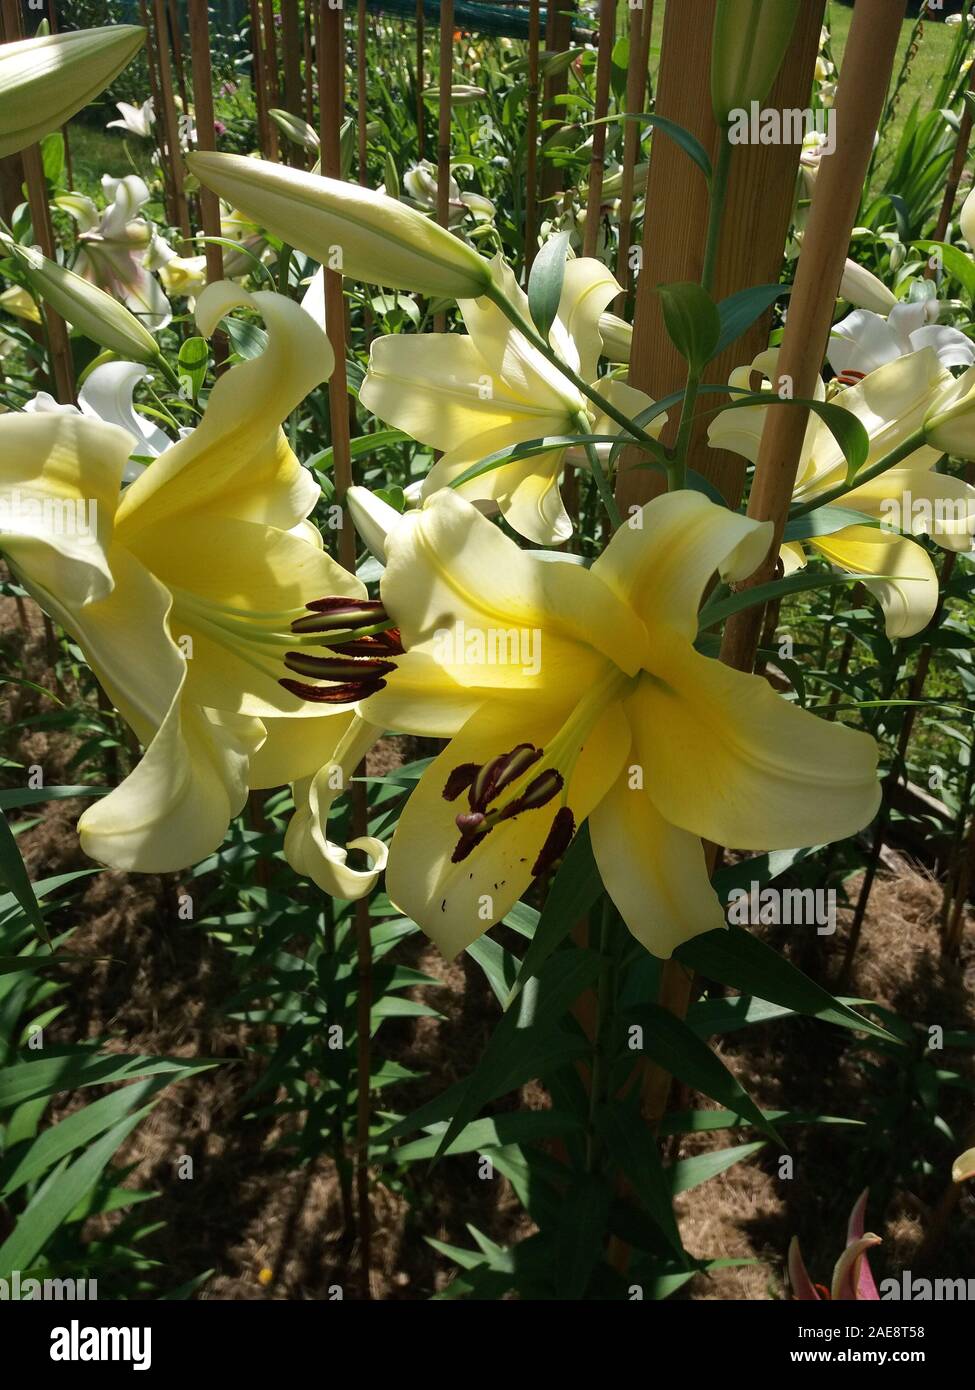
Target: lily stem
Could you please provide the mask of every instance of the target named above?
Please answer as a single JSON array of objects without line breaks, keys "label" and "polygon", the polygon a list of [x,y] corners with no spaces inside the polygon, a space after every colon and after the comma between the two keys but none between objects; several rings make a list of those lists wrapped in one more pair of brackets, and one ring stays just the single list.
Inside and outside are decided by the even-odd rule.
[{"label": "lily stem", "polygon": [[[719,244],[733,147],[726,127],[722,132],[710,189],[709,215],[700,285],[709,295],[713,285],[717,252]],[[673,459],[668,467],[668,488],[672,491],[686,486],[687,457],[690,447],[695,411],[701,380],[702,364],[689,363],[688,373],[681,410],[681,414]]]},{"label": "lily stem", "polygon": [[925,445],[926,437],[923,429],[918,429],[900,445],[868,468],[863,469],[852,481],[846,481],[812,498],[807,502],[791,510],[789,514],[790,521],[837,500],[893,467]]},{"label": "lily stem", "polygon": [[[586,443],[584,447],[592,475],[601,501],[607,514],[613,531],[617,530],[622,524],[622,518],[612,490],[610,486],[595,447],[592,443]],[[581,431],[584,435],[589,432],[589,422],[581,411],[576,419]]]}]

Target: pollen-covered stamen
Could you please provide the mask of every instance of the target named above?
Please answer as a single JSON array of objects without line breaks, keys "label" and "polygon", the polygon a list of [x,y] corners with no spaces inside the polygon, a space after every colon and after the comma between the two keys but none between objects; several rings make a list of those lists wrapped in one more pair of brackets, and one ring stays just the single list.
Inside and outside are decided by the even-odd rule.
[{"label": "pollen-covered stamen", "polygon": [[285,678],[278,681],[282,687],[300,699],[316,703],[331,703],[340,704],[355,703],[369,697],[385,687],[386,683],[383,679],[327,685],[313,685]]},{"label": "pollen-covered stamen", "polygon": [[544,771],[530,783],[522,794],[511,801],[498,813],[497,820],[503,820],[515,816],[526,810],[538,809],[549,802],[563,790],[564,780],[560,772],[553,768]]},{"label": "pollen-covered stamen", "polygon": [[542,756],[542,750],[528,743],[524,743],[503,754],[498,755],[484,764],[471,784],[469,794],[470,809],[484,811],[503,789],[523,775],[531,765]]},{"label": "pollen-covered stamen", "polygon": [[392,628],[373,635],[343,638],[336,642],[325,641],[321,644],[327,649],[353,656],[393,656],[405,654],[398,630]]},{"label": "pollen-covered stamen", "polygon": [[546,839],[532,867],[532,875],[536,878],[552,869],[562,857],[569,846],[575,834],[575,822],[572,810],[567,806],[563,806],[557,811]]},{"label": "pollen-covered stamen", "polygon": [[847,368],[842,372],[837,375],[836,379],[838,383],[844,386],[855,386],[865,378],[865,373],[851,368]]},{"label": "pollen-covered stamen", "polygon": [[320,657],[297,651],[292,651],[285,654],[284,663],[287,668],[299,674],[324,680],[341,681],[347,680],[370,681],[396,670],[394,662],[352,657]]},{"label": "pollen-covered stamen", "polygon": [[292,631],[299,633],[339,633],[350,631],[384,629],[390,626],[389,618],[382,601],[363,599],[359,600],[341,596],[336,596],[313,600],[305,605],[309,615],[297,618],[291,624]]},{"label": "pollen-covered stamen", "polygon": [[467,763],[454,768],[449,774],[443,789],[443,798],[449,801],[454,801],[464,791],[469,787],[480,770],[480,765],[473,763]]},{"label": "pollen-covered stamen", "polygon": [[485,837],[487,832],[483,832],[467,836],[463,835],[451,854],[451,862],[456,864],[465,860]]}]

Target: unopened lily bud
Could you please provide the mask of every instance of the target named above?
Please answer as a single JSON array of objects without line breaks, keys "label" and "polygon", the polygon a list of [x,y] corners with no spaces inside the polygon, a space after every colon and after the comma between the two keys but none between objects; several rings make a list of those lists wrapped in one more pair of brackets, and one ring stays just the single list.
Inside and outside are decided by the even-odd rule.
[{"label": "unopened lily bud", "polygon": [[0,158],[22,150],[58,128],[99,94],[132,59],[146,38],[144,29],[129,25],[112,25],[37,37],[0,46]]},{"label": "unopened lily bud", "polygon": [[839,290],[840,297],[857,307],[869,310],[886,316],[897,303],[896,296],[872,273],[848,258],[846,262]]},{"label": "unopened lily bud", "polygon": [[960,215],[960,225],[962,234],[971,248],[975,251],[975,188],[969,194],[964,203]]},{"label": "unopened lily bud", "polygon": [[157,361],[160,354],[156,342],[148,331],[131,312],[114,298],[86,280],[47,258],[33,248],[17,247],[15,253],[22,262],[27,279],[37,295],[74,327],[100,345],[126,360],[148,363]]},{"label": "unopened lily bud", "polygon": [[604,312],[599,316],[598,329],[603,343],[603,354],[609,361],[619,363],[629,363],[632,343],[632,326],[619,317],[609,312]]},{"label": "unopened lily bud", "polygon": [[364,487],[356,485],[348,489],[345,498],[353,523],[362,540],[373,555],[384,564],[386,557],[386,538],[390,531],[402,521],[402,514],[389,504]]},{"label": "unopened lily bud", "polygon": [[[452,107],[471,105],[485,97],[487,93],[484,88],[468,84],[454,84],[450,89],[450,99]],[[440,86],[432,86],[425,89],[423,95],[426,100],[439,103],[440,99]]]},{"label": "unopened lily bud", "polygon": [[268,113],[285,137],[293,143],[309,151],[317,153],[320,148],[320,137],[313,127],[301,117],[283,109],[271,108]]},{"label": "unopened lily bud", "polygon": [[726,122],[731,111],[748,108],[753,100],[760,103],[767,97],[778,72],[790,41],[799,6],[799,0],[777,0],[771,4],[764,0],[718,0],[712,36],[711,86],[714,115],[719,124]]},{"label": "unopened lily bud", "polygon": [[346,276],[366,282],[437,297],[463,299],[480,297],[492,284],[490,264],[469,247],[418,212],[382,194],[353,184],[242,156],[198,151],[187,156],[187,163],[200,182],[282,240]]}]

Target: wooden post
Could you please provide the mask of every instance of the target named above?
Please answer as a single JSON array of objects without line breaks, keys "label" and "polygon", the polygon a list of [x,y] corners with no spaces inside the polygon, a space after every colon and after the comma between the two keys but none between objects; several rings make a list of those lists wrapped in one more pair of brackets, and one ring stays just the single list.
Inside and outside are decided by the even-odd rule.
[{"label": "wooden post", "polygon": [[[628,119],[624,122],[622,180],[616,276],[624,292],[616,300],[616,311],[624,314],[629,289],[633,278],[630,264],[635,167],[640,147],[642,123]],[[642,112],[647,89],[647,78],[653,19],[653,2],[648,0],[646,6],[638,5],[629,11],[629,47],[626,94],[626,114]]]},{"label": "wooden post", "polygon": [[[355,1165],[356,1200],[359,1247],[359,1294],[362,1299],[370,1299],[371,1212],[369,1198],[370,1039],[370,1022],[372,995],[371,929],[368,899],[361,899],[354,907],[357,960],[357,1102]],[[352,482],[346,355],[345,303],[341,276],[337,271],[325,269],[326,326],[335,357],[335,368],[328,383],[336,495],[341,504]],[[345,63],[344,11],[331,8],[326,1],[319,9],[319,81],[321,116],[322,174],[338,179],[341,173],[340,134],[343,116],[342,92]],[[354,834],[365,835],[368,816],[365,788],[361,781],[355,781],[351,793]],[[339,534],[339,558],[349,571],[355,573],[356,546],[355,533],[347,518]]]},{"label": "wooden post", "polygon": [[315,125],[315,74],[316,68],[314,60],[315,47],[314,42],[315,5],[312,0],[306,0],[303,31],[304,55],[304,85],[305,119],[311,125]]},{"label": "wooden post", "polygon": [[[836,151],[821,163],[800,256],[778,366],[779,382],[786,380],[794,398],[811,398],[819,375],[856,214],[897,46],[907,0],[857,0],[839,80],[836,101]],[[751,587],[772,577],[793,492],[809,412],[804,409],[771,409],[764,431],[748,507],[749,517],[773,522],[774,536],[768,557],[747,583]],[[735,614],[726,625],[721,658],[739,670],[751,670],[762,620],[761,604]]]},{"label": "wooden post", "polygon": [[[194,99],[197,133],[197,148],[211,152],[215,147],[215,139],[208,9],[208,0],[189,0],[188,13]],[[219,197],[201,184],[199,196],[202,227],[205,237],[221,237],[221,224]],[[207,240],[205,247],[208,282],[223,279],[223,250],[220,244]]]},{"label": "wooden post", "polygon": [[262,27],[259,0],[250,0],[249,7],[251,27],[251,48],[253,59],[252,76],[257,117],[258,141],[262,157],[275,161],[278,155],[277,130],[268,114],[267,89],[265,73],[265,53],[262,36]]},{"label": "wooden post", "polygon": [[[449,224],[450,168],[453,59],[454,0],[440,0],[439,50],[439,93],[438,116],[437,171],[437,221],[445,229]],[[441,312],[434,316],[434,331],[443,332],[446,328],[446,314]]]},{"label": "wooden post", "polygon": [[[640,278],[638,283],[629,382],[657,400],[682,387],[685,364],[665,332],[656,285],[700,278],[708,213],[707,187],[701,171],[663,133],[653,136],[647,192]],[[800,150],[796,145],[744,145],[736,148],[727,193],[724,229],[716,264],[715,295],[717,299],[750,286],[778,281],[793,205]],[[720,134],[712,115],[709,82],[711,33],[716,0],[701,0],[693,14],[679,6],[669,6],[665,14],[656,110],[690,128],[714,159]],[[770,108],[805,108],[808,104],[824,8],[823,0],[803,0],[789,49],[766,104]],[[689,463],[715,484],[732,507],[740,503],[746,463],[735,455],[709,449],[705,441],[707,413],[721,400],[705,394],[700,398]],[[733,367],[754,357],[767,343],[770,314],[765,315],[738,341],[706,368],[709,383],[725,383]],[[632,467],[642,459],[631,451],[624,451],[616,495],[622,509],[641,504],[663,488],[655,471]],[[678,411],[673,411],[666,436],[671,442],[676,431]]]},{"label": "wooden post", "polygon": [[183,59],[183,55],[179,0],[168,0],[168,30],[172,47],[173,62],[184,115],[189,117],[189,106]]},{"label": "wooden post", "polygon": [[425,27],[424,0],[416,0],[415,24],[416,30],[416,72],[415,76],[416,86],[416,112],[418,160],[423,160],[425,146],[425,107],[424,103],[425,63],[424,51]]},{"label": "wooden post", "polygon": [[599,123],[595,124],[589,175],[589,187],[584,234],[583,254],[590,257],[595,255],[598,239],[607,132],[607,126],[603,120],[608,112],[611,70],[611,58],[615,40],[616,0],[601,0],[599,16],[599,37],[597,61],[594,119]]},{"label": "wooden post", "polygon": [[367,131],[368,117],[367,100],[368,96],[366,52],[368,19],[365,0],[358,0],[357,24],[356,59],[358,163],[358,181],[363,186],[368,186],[367,154],[368,146]]},{"label": "wooden post", "polygon": [[179,125],[174,98],[172,70],[167,35],[165,0],[153,0],[153,8],[159,81],[162,110],[161,114],[166,148],[166,156],[170,166],[176,220],[185,242],[189,242],[191,235],[186,197],[184,191],[183,166],[179,135]]},{"label": "wooden post", "polygon": [[140,20],[146,32],[146,53],[149,87],[154,117],[153,138],[158,155],[163,187],[163,198],[167,222],[172,226],[178,223],[170,164],[166,157],[164,147],[165,141],[159,137],[163,127],[162,109],[154,28],[146,0],[139,0]]},{"label": "wooden post", "polygon": [[[50,261],[57,258],[40,147],[34,143],[20,152],[27,191],[33,234],[43,253]],[[66,322],[51,306],[44,303],[44,313],[51,367],[57,399],[64,405],[74,402],[74,376],[72,355]],[[15,42],[24,37],[22,21],[18,0],[2,0],[3,42]]]},{"label": "wooden post", "polygon": [[538,222],[538,167],[540,0],[530,0],[529,21],[526,132],[526,149],[524,231],[524,258],[526,275],[530,270],[537,252]]}]

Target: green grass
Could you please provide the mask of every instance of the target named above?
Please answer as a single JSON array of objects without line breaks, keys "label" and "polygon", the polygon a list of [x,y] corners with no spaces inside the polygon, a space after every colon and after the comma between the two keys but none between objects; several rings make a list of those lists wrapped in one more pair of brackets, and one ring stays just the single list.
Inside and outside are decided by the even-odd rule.
[{"label": "green grass", "polygon": [[[100,192],[101,177],[105,174],[118,178],[136,172],[148,181],[152,178],[149,143],[119,130],[104,130],[86,122],[72,121],[67,128],[73,176],[72,181],[74,190],[93,196]],[[116,113],[109,114],[106,108],[105,121],[112,119]]]},{"label": "green grass", "polygon": [[[909,78],[899,100],[895,115],[885,133],[884,147],[878,160],[878,169],[882,168],[898,140],[913,102],[919,97],[931,101],[947,65],[957,30],[944,24],[939,18],[924,24],[920,45],[911,65]],[[831,30],[834,61],[840,66],[845,49],[852,19],[852,8],[829,0],[826,9],[826,22]],[[651,53],[651,69],[655,82],[660,59],[660,44],[666,0],[658,0],[654,13],[654,32]],[[914,17],[903,20],[892,80],[896,82],[901,65],[909,48],[914,27]]]}]

